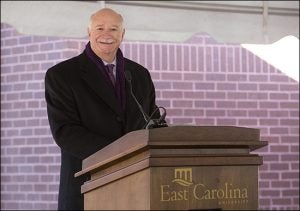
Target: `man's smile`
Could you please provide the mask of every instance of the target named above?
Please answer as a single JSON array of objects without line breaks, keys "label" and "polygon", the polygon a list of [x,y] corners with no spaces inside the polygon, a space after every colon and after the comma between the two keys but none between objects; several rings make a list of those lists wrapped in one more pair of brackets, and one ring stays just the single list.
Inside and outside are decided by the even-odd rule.
[{"label": "man's smile", "polygon": [[103,44],[113,44],[114,40],[110,38],[108,39],[102,39],[98,40],[98,43]]}]

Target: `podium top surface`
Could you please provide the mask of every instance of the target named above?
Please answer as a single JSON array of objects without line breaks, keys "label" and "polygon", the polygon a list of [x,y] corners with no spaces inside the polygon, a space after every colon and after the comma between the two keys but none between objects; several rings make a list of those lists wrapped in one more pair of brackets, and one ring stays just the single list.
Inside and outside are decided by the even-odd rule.
[{"label": "podium top surface", "polygon": [[260,141],[260,130],[258,129],[230,126],[172,126],[160,128],[137,130],[138,131],[133,131],[123,136],[112,143],[82,161],[82,169],[86,169],[85,171],[96,168],[102,164],[100,163],[106,163],[138,151],[144,149],[148,149],[152,148],[156,149],[177,148],[175,149],[215,148],[246,148],[251,151],[267,145],[267,143]]}]

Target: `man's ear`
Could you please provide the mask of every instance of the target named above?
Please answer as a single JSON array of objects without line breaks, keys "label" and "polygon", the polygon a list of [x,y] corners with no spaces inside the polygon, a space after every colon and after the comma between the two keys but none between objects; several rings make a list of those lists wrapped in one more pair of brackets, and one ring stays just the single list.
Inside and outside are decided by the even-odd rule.
[{"label": "man's ear", "polygon": [[90,36],[90,29],[91,28],[87,27],[87,32],[89,38]]},{"label": "man's ear", "polygon": [[125,33],[125,29],[123,29],[122,36],[122,40],[123,40]]}]

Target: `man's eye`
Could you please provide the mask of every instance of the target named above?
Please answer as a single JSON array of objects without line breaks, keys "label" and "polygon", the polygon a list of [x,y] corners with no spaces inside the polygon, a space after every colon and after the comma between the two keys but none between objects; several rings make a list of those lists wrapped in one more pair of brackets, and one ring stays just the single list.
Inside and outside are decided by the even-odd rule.
[{"label": "man's eye", "polygon": [[103,30],[103,28],[96,28],[96,30],[100,30],[99,31]]}]

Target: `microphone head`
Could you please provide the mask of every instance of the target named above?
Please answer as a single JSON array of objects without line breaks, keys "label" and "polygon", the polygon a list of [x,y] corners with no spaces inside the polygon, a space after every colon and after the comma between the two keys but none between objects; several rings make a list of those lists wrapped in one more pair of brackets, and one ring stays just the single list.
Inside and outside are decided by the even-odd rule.
[{"label": "microphone head", "polygon": [[125,71],[125,77],[127,81],[131,81],[132,79],[131,73],[129,71]]}]

